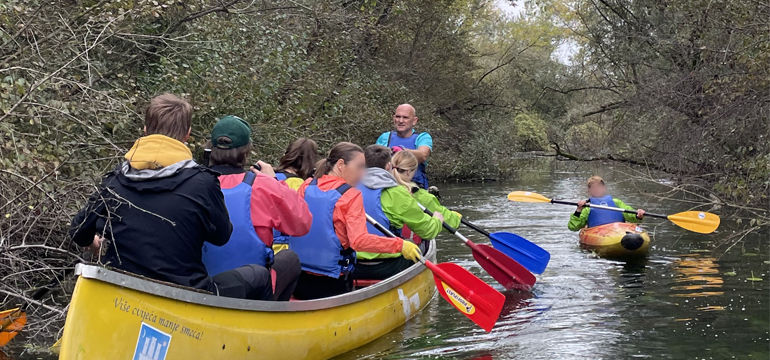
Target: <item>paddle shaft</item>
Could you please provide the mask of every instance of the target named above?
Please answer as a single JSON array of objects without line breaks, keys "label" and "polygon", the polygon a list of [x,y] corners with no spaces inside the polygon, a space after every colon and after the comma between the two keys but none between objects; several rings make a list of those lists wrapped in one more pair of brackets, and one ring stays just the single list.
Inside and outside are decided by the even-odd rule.
[{"label": "paddle shaft", "polygon": [[[592,204],[587,202],[584,206],[587,207],[606,210],[622,212],[632,214],[636,214],[637,212],[633,210],[629,210],[620,208]],[[578,206],[578,203],[551,199],[550,203],[569,205]],[[667,219],[669,216],[665,215],[650,213],[645,212],[644,216],[647,216],[656,218]]]},{"label": "paddle shaft", "polygon": [[[31,299],[35,301],[39,301],[41,299],[47,294],[65,278],[74,271],[74,267],[80,260],[75,260],[77,261],[69,265],[59,274],[54,276],[54,277],[49,283],[42,287],[38,289],[32,294]],[[27,302],[20,309],[24,310],[31,304]]]},{"label": "paddle shaft", "polygon": [[[461,234],[458,233],[456,229],[453,228],[445,222],[442,222],[442,225],[446,230],[455,235],[465,242],[466,244],[472,248],[474,248],[475,244],[471,242]],[[462,223],[483,234],[488,237],[491,237],[490,233],[489,233],[473,224],[461,218]],[[433,213],[431,212],[421,204],[418,201],[418,204],[423,211],[428,215],[433,216]],[[420,188],[414,187],[412,189],[412,193],[418,192]],[[479,249],[474,249],[475,251]]]},{"label": "paddle shaft", "polygon": [[[456,236],[465,243],[465,245],[471,248],[473,252],[480,254],[487,260],[499,268],[505,268],[505,266],[499,262],[496,258],[489,256],[487,252],[483,249],[479,247],[460,233],[455,229],[445,222],[442,222],[442,225],[447,231]],[[423,204],[418,203],[421,209],[428,215],[433,216],[433,213],[422,205]]]},{"label": "paddle shaft", "polygon": [[203,165],[206,167],[210,167],[210,163],[211,149],[204,149],[203,158]]},{"label": "paddle shaft", "polygon": [[463,218],[461,218],[461,223],[482,234],[489,238],[491,238],[491,234],[485,230],[472,223],[468,221]]},{"label": "paddle shaft", "polygon": [[[468,294],[467,301],[474,301],[473,297],[474,293],[473,291],[457,281],[443,270],[431,262],[420,256],[419,261],[434,273],[438,277],[452,288],[457,289],[459,293]],[[392,238],[396,238],[398,237],[366,213],[366,220],[375,227],[379,231],[388,237]]]}]

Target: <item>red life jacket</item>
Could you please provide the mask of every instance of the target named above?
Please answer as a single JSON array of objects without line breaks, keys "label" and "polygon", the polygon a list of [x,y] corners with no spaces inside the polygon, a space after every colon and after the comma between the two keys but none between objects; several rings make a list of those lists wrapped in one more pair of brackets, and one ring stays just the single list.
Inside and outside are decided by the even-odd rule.
[{"label": "red life jacket", "polygon": [[418,245],[423,241],[420,237],[410,230],[406,224],[404,224],[403,229],[402,227],[401,234],[402,238],[406,240],[410,240],[416,244],[417,245]]}]

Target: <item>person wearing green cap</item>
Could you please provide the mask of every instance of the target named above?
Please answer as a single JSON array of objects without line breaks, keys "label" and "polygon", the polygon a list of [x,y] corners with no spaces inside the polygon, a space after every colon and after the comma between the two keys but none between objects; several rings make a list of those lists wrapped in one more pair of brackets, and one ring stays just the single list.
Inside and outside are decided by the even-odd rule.
[{"label": "person wearing green cap", "polygon": [[221,174],[219,179],[233,228],[230,240],[226,245],[219,247],[204,245],[203,250],[203,260],[209,274],[216,274],[229,271],[248,264],[252,264],[269,269],[269,275],[249,280],[258,288],[269,289],[273,300],[288,301],[295,289],[301,268],[297,254],[290,250],[284,250],[274,254],[272,247],[274,229],[290,236],[303,236],[309,232],[312,222],[312,216],[303,198],[284,183],[276,180],[274,170],[270,164],[259,161],[260,170],[253,168],[245,172],[252,146],[250,125],[239,117],[229,115],[220,119],[212,129],[210,142],[205,146],[211,150],[210,159],[211,169]]}]

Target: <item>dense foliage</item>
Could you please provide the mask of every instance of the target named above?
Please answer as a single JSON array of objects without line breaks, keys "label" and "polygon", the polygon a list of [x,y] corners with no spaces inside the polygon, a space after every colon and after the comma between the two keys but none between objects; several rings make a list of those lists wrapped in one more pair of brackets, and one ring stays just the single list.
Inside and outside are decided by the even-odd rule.
[{"label": "dense foliage", "polygon": [[[410,102],[418,109],[419,130],[430,130],[437,142],[430,166],[434,179],[471,177],[507,171],[505,159],[518,149],[543,147],[546,128],[541,119],[511,133],[516,115],[532,109],[552,118],[561,114],[550,107],[539,83],[556,72],[565,72],[567,67],[550,60],[560,34],[543,20],[510,20],[499,13],[490,1],[326,0],[260,1],[89,0],[69,1],[8,0],[0,3],[0,218],[0,286],[4,304],[18,302],[44,278],[78,258],[79,250],[66,239],[67,222],[96,186],[100,175],[112,169],[142,130],[142,108],[152,96],[168,91],[187,97],[195,107],[193,137],[188,144],[197,154],[216,118],[226,114],[237,114],[252,123],[257,157],[274,162],[288,143],[300,136],[312,137],[326,150],[336,141],[351,140],[363,145],[373,143],[381,132],[390,130],[392,112],[399,103]],[[39,329],[50,320],[62,320],[63,303],[49,298],[29,329]]]}]

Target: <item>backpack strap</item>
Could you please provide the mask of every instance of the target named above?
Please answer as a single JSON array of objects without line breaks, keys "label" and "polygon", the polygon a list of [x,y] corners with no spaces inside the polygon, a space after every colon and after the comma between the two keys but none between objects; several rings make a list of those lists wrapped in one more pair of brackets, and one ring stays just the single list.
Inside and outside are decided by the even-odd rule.
[{"label": "backpack strap", "polygon": [[280,170],[276,172],[285,175],[287,179],[292,178],[299,178],[299,176],[295,174],[288,172],[284,170]]},{"label": "backpack strap", "polygon": [[317,186],[317,179],[313,178],[313,180],[308,184],[311,186]]},{"label": "backpack strap", "polygon": [[[344,184],[340,186],[336,189],[340,194],[340,195],[344,195],[351,187],[351,186],[347,184]],[[313,181],[315,181],[314,179]]]},{"label": "backpack strap", "polygon": [[247,171],[245,174],[243,181],[243,183],[245,183],[249,185],[250,186],[252,186],[257,176],[257,175],[250,171]]}]

